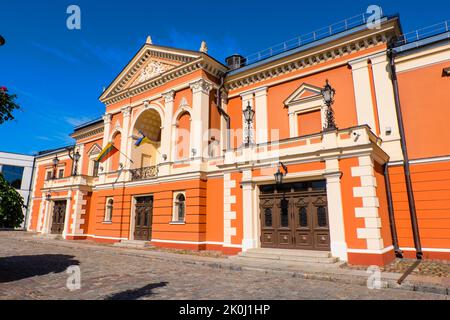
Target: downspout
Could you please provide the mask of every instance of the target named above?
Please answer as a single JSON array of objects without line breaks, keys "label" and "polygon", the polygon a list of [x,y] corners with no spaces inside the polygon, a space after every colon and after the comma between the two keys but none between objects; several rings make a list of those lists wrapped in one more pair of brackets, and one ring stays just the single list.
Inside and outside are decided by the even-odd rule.
[{"label": "downspout", "polygon": [[394,212],[392,196],[390,181],[388,169],[388,165],[387,163],[383,165],[384,174],[385,186],[388,204],[388,209],[390,225],[391,234],[394,248],[395,256],[398,258],[403,258],[403,253],[400,249],[399,247],[398,236],[397,232]]},{"label": "downspout", "polygon": [[23,230],[26,231],[27,231],[27,227],[29,219],[29,215],[31,214],[30,209],[30,205],[31,195],[33,191],[32,188],[34,183],[35,175],[34,177],[35,172],[36,156],[35,158],[34,156],[33,161],[31,176],[29,187],[29,191],[27,199],[26,211],[26,215],[24,221],[24,225]]},{"label": "downspout", "polygon": [[220,85],[218,89],[217,90],[217,97],[216,106],[218,110],[218,111],[221,115],[225,119],[227,127],[227,133],[226,150],[230,150],[230,117],[225,111],[222,107],[222,103],[221,92],[224,87],[224,81],[226,74],[225,72],[221,77],[220,80]]},{"label": "downspout", "polygon": [[395,61],[394,42],[391,41],[388,46],[387,55],[388,55],[391,72],[391,79],[393,86],[395,105],[400,136],[403,159],[404,174],[405,178],[408,200],[414,243],[416,251],[416,259],[422,259],[423,255],[421,244],[416,210],[414,196],[413,192],[407,148],[400,101],[399,94],[398,80],[397,79]]}]

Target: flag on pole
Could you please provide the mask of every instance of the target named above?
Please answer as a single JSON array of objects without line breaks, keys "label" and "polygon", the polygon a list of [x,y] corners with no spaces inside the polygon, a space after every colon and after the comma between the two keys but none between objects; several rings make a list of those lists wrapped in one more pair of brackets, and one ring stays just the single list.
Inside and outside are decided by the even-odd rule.
[{"label": "flag on pole", "polygon": [[103,149],[100,153],[96,159],[97,162],[103,162],[112,155],[118,151],[120,151],[115,147],[114,147],[113,143],[108,143]]},{"label": "flag on pole", "polygon": [[139,133],[143,134],[142,135],[142,137],[137,140],[135,144],[135,146],[139,147],[141,145],[145,143],[153,144],[157,144],[155,143],[157,142],[153,141],[146,136],[140,131]]}]

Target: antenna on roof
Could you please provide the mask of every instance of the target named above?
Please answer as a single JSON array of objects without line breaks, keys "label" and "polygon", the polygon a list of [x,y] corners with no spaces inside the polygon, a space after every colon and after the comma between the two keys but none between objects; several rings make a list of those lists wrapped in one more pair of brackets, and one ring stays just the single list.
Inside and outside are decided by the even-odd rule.
[{"label": "antenna on roof", "polygon": [[146,44],[153,44],[151,36],[149,35],[146,40]]}]

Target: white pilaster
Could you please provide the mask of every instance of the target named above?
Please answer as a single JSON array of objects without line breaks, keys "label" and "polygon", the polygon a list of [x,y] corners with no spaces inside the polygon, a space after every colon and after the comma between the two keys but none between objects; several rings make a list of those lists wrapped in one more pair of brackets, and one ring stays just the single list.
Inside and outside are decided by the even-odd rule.
[{"label": "white pilaster", "polygon": [[376,129],[375,120],[374,109],[372,97],[370,76],[368,66],[368,59],[366,58],[348,62],[352,68],[352,72],[354,88],[356,107],[357,113],[358,125],[368,124],[374,133]]},{"label": "white pilaster", "polygon": [[332,256],[337,257],[342,261],[347,261],[347,248],[345,236],[345,232],[343,210],[342,202],[341,183],[340,181],[341,177],[341,172],[339,172],[339,161],[336,159],[326,160],[326,171],[325,176],[327,184],[327,196],[329,220],[330,238],[330,244]]},{"label": "white pilaster", "polygon": [[[375,92],[378,109],[380,132],[380,136],[383,140],[382,147],[384,151],[388,153],[390,157],[390,161],[399,161],[403,160],[401,148],[399,131],[395,106],[395,100],[393,90],[392,82],[390,78],[390,71],[389,64],[386,52],[382,52],[370,57],[372,64]],[[386,133],[390,130],[390,134]]]},{"label": "white pilaster", "polygon": [[255,91],[255,108],[256,130],[255,141],[257,144],[267,142],[268,138],[268,121],[267,98],[267,88],[265,87]]},{"label": "white pilaster", "polygon": [[[208,157],[208,146],[209,132],[208,128],[209,124],[209,93],[213,87],[212,83],[202,79],[190,84],[193,95],[192,102],[193,100],[193,110],[191,126],[191,149],[196,149],[196,157],[201,157],[199,156]],[[189,150],[190,156],[192,156],[191,150]]]},{"label": "white pilaster", "polygon": [[243,173],[242,183],[243,201],[243,234],[242,247],[243,251],[252,248],[256,248],[258,245],[258,241],[257,230],[258,226],[257,219],[257,210],[254,193],[255,193],[255,184],[251,181],[252,177],[252,170],[244,170]]},{"label": "white pilaster", "polygon": [[129,159],[125,156],[125,154],[129,157],[132,155],[129,153],[127,153],[128,145],[131,141],[132,138],[130,138],[131,134],[130,132],[131,112],[132,109],[130,105],[121,109],[123,119],[122,124],[123,136],[122,134],[121,139],[120,152],[121,150],[120,158],[119,162],[123,164],[126,169],[130,168],[131,164]]},{"label": "white pilaster", "polygon": [[[172,128],[173,130],[172,122],[174,103],[175,91],[172,90],[162,94],[164,100],[165,106],[164,111],[165,109],[165,117],[162,122],[163,126],[161,136],[162,134],[161,154],[165,154],[167,157],[165,162],[169,162],[172,161]],[[165,161],[162,158],[161,161]]]}]

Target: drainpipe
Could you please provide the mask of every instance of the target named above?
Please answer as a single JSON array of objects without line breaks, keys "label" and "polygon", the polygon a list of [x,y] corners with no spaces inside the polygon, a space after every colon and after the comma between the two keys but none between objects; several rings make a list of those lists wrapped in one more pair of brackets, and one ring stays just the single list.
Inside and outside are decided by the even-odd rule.
[{"label": "drainpipe", "polygon": [[404,173],[407,191],[408,200],[414,243],[416,251],[416,259],[422,259],[423,255],[421,244],[417,217],[414,197],[410,172],[409,159],[407,150],[404,126],[399,95],[399,90],[395,62],[394,42],[390,41],[387,52],[389,60],[391,72],[391,79],[393,86],[395,101],[395,105],[400,136],[402,152],[404,161],[403,160]]},{"label": "drainpipe", "polygon": [[226,122],[227,128],[227,133],[226,150],[230,150],[230,122],[230,117],[225,111],[222,107],[222,103],[221,92],[224,87],[224,79],[226,75],[226,73],[220,77],[220,85],[218,89],[217,90],[217,97],[216,106],[219,112],[224,118]]},{"label": "drainpipe", "polygon": [[399,245],[395,219],[393,204],[391,188],[389,175],[387,162],[383,167],[384,173],[385,182],[385,186],[388,204],[388,209],[390,225],[391,234],[394,248],[395,256],[398,258],[403,258],[403,252],[400,250]]},{"label": "drainpipe", "polygon": [[29,219],[29,215],[31,214],[30,207],[31,195],[33,191],[34,190],[32,190],[35,177],[34,178],[35,171],[36,157],[33,158],[33,163],[32,168],[30,181],[29,188],[28,196],[27,198],[26,213],[24,221],[24,225],[23,230],[26,231],[27,231],[27,227]]}]

